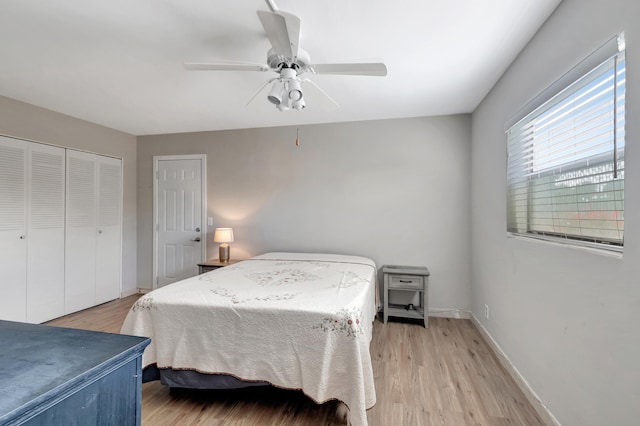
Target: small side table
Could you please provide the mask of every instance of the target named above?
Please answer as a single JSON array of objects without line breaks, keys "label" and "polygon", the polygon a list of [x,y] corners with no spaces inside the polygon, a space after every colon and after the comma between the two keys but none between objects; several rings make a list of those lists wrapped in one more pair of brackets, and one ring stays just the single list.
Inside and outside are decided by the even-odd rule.
[{"label": "small side table", "polygon": [[211,259],[204,262],[198,263],[199,271],[199,275],[216,269],[234,264],[239,262],[241,260],[230,260],[226,262],[222,262],[217,259]]},{"label": "small side table", "polygon": [[[384,288],[383,323],[386,323],[389,316],[417,319],[422,320],[425,328],[428,327],[428,278],[430,274],[426,267],[391,265],[384,265],[382,269],[384,284]],[[389,290],[398,291],[415,292],[419,293],[420,302],[419,306],[393,304],[389,303]]]}]

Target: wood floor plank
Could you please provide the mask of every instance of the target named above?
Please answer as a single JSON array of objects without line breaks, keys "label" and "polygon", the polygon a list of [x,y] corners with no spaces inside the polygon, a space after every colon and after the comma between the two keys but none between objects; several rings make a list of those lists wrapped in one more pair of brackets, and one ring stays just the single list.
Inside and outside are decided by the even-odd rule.
[{"label": "wood floor plank", "polygon": [[[544,425],[533,408],[491,351],[471,321],[431,317],[427,329],[412,321],[390,321],[386,324],[375,321],[371,352],[377,399],[376,405],[366,413],[370,426],[425,426],[516,425],[533,426]],[[157,381],[143,384],[142,407],[142,424],[152,426],[174,425],[303,426],[313,425],[332,426],[341,424],[335,416],[337,402],[332,401],[318,406],[300,392],[266,387],[250,388],[230,391],[212,390],[187,390],[171,391]],[[51,321],[49,325],[118,333],[128,311],[140,295],[134,295]]]}]

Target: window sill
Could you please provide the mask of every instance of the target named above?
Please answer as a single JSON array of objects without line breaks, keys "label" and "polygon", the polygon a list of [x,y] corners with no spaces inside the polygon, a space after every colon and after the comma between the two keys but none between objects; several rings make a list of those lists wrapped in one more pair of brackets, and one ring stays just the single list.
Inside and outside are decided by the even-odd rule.
[{"label": "window sill", "polygon": [[507,232],[507,238],[549,245],[560,247],[575,249],[590,253],[619,259],[623,259],[623,247],[612,246],[611,248],[606,248],[600,247],[595,244],[592,245],[589,243],[567,240],[567,242],[560,239],[536,235],[526,236],[519,234],[508,233]]}]

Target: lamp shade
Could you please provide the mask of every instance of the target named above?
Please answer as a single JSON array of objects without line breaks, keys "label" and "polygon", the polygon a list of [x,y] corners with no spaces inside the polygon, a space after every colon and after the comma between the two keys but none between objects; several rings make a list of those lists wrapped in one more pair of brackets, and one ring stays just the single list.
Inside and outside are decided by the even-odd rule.
[{"label": "lamp shade", "polygon": [[216,228],[214,234],[214,236],[213,241],[219,243],[230,243],[234,242],[234,239],[233,232],[232,228]]}]

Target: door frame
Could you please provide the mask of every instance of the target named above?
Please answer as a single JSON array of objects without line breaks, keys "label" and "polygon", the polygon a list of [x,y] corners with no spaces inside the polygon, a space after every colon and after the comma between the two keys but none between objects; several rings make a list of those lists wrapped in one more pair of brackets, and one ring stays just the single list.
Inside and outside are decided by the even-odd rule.
[{"label": "door frame", "polygon": [[206,154],[194,154],[190,155],[167,155],[153,156],[153,254],[152,289],[156,289],[158,284],[158,245],[158,230],[159,225],[158,220],[158,193],[159,161],[184,160],[201,160],[201,206],[202,210],[201,215],[202,219],[202,223],[201,227],[202,231],[201,253],[202,261],[206,261],[206,248],[208,239],[207,234],[207,189],[206,173],[207,165],[207,159]]}]

